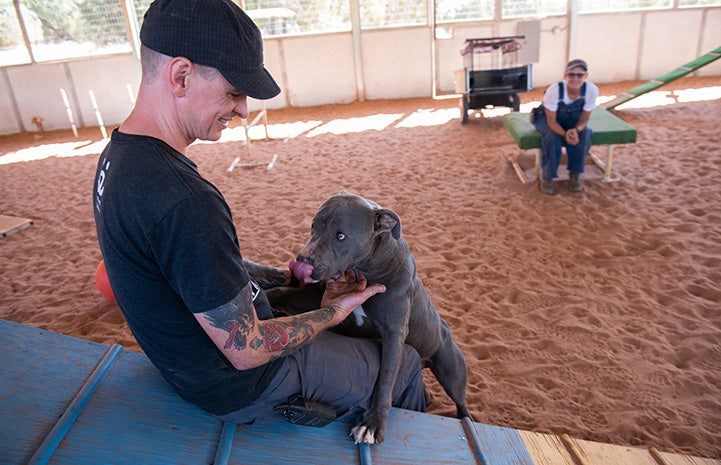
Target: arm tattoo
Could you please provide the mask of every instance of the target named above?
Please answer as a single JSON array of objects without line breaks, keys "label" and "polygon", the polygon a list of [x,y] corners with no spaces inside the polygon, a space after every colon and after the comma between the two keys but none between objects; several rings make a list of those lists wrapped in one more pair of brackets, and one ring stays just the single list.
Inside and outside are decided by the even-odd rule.
[{"label": "arm tattoo", "polygon": [[250,343],[251,347],[258,349],[262,347],[268,352],[279,352],[271,358],[271,360],[282,357],[306,344],[317,334],[310,322],[322,323],[326,323],[332,320],[336,312],[335,308],[327,307],[320,310],[310,312],[285,318],[282,321],[277,319],[265,322],[259,327],[261,336]]},{"label": "arm tattoo", "polygon": [[231,301],[205,314],[205,318],[215,327],[224,330],[228,332],[228,337],[223,348],[228,349],[232,347],[239,350],[247,347],[248,343],[247,338],[255,325],[255,321],[252,317],[252,304],[250,286],[246,286],[243,291]]},{"label": "arm tattoo", "polygon": [[[248,348],[278,353],[272,359],[281,357],[299,348],[312,339],[318,333],[311,323],[325,324],[332,321],[337,310],[332,307],[328,307],[318,310],[273,320],[267,320],[257,326],[252,314],[251,286],[247,285],[232,301],[204,314],[205,318],[215,327],[227,332],[227,338],[222,348],[241,350]],[[249,340],[249,336],[256,326],[260,335]]]},{"label": "arm tattoo", "polygon": [[320,310],[269,321],[263,324],[260,328],[261,337],[251,342],[251,347],[258,348],[262,347],[271,352],[280,351],[286,353],[295,350],[311,339],[317,334],[310,322],[323,323],[331,321],[336,311],[331,306]]}]

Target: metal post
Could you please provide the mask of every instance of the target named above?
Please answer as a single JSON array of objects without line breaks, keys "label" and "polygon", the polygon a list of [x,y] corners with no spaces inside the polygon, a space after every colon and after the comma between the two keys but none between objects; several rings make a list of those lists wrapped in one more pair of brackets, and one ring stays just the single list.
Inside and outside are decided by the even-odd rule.
[{"label": "metal post", "polygon": [[360,17],[359,0],[350,0],[350,9],[354,59],[357,96],[359,102],[365,102],[365,90],[363,74],[362,49],[361,38],[361,24]]},{"label": "metal post", "polygon": [[578,22],[578,0],[569,0],[567,14],[569,23],[568,32],[568,39],[567,57],[566,62],[576,58],[576,41]]},{"label": "metal post", "polygon": [[75,137],[78,138],[78,132],[77,127],[74,120],[72,110],[70,106],[69,100],[65,89],[61,88],[60,90],[63,100],[68,118]]},{"label": "metal post", "polygon": [[95,98],[93,90],[89,90],[90,99],[95,113],[96,118],[100,128],[103,139],[107,139],[107,134],[106,129]]}]

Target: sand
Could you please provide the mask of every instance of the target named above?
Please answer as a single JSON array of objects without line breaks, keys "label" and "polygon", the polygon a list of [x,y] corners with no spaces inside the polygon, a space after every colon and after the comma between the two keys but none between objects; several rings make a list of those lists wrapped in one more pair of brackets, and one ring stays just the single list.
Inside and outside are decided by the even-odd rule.
[{"label": "sand", "polygon": [[[622,107],[616,114],[639,129],[638,143],[615,148],[614,174],[621,178],[612,184],[586,178],[586,192],[572,195],[561,181],[559,196],[543,196],[535,183],[521,184],[505,159],[519,152],[497,116],[508,109],[493,110],[461,126],[456,100],[410,99],[269,111],[270,139],[253,143],[252,158],[262,162],[278,155],[274,168],[226,169],[238,154],[248,160],[241,126],[228,130],[221,143],[192,145],[190,155],[225,195],[233,211],[245,258],[283,267],[307,241],[312,215],[327,197],[346,188],[396,211],[426,287],[467,357],[469,372],[468,402],[476,421],[623,445],[721,458],[721,152],[721,77],[683,79]],[[45,133],[40,140],[29,133],[0,137],[0,214],[33,218],[32,227],[0,240],[0,318],[103,343],[119,343],[131,350],[139,350],[118,308],[97,291],[93,275],[100,258],[91,209],[92,179],[102,142],[99,128],[86,128],[77,140],[69,130]],[[455,408],[428,373],[433,413],[452,416]],[[605,100],[640,82],[600,85]],[[526,112],[540,99],[542,88],[522,96]],[[262,127],[253,127],[251,136],[263,137]],[[603,157],[606,149],[597,146],[593,151]],[[521,158],[527,167],[532,153]]]}]

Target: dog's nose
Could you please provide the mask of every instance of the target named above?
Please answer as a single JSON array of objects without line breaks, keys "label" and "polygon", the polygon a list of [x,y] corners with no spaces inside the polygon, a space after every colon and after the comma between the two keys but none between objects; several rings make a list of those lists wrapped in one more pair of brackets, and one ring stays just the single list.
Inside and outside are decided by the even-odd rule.
[{"label": "dog's nose", "polygon": [[309,264],[312,266],[314,266],[314,260],[310,257],[305,256],[301,255],[299,255],[296,257],[296,261]]}]

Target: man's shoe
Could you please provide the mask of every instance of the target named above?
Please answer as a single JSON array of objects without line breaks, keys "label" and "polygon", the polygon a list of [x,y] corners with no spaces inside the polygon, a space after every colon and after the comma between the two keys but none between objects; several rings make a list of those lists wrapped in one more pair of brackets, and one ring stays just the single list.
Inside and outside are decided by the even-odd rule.
[{"label": "man's shoe", "polygon": [[569,189],[573,192],[582,192],[584,189],[583,184],[580,178],[580,173],[574,172],[570,172],[569,183]]},{"label": "man's shoe", "polygon": [[548,195],[554,195],[555,193],[555,184],[553,179],[551,178],[542,177],[540,183],[540,190],[544,193]]}]

